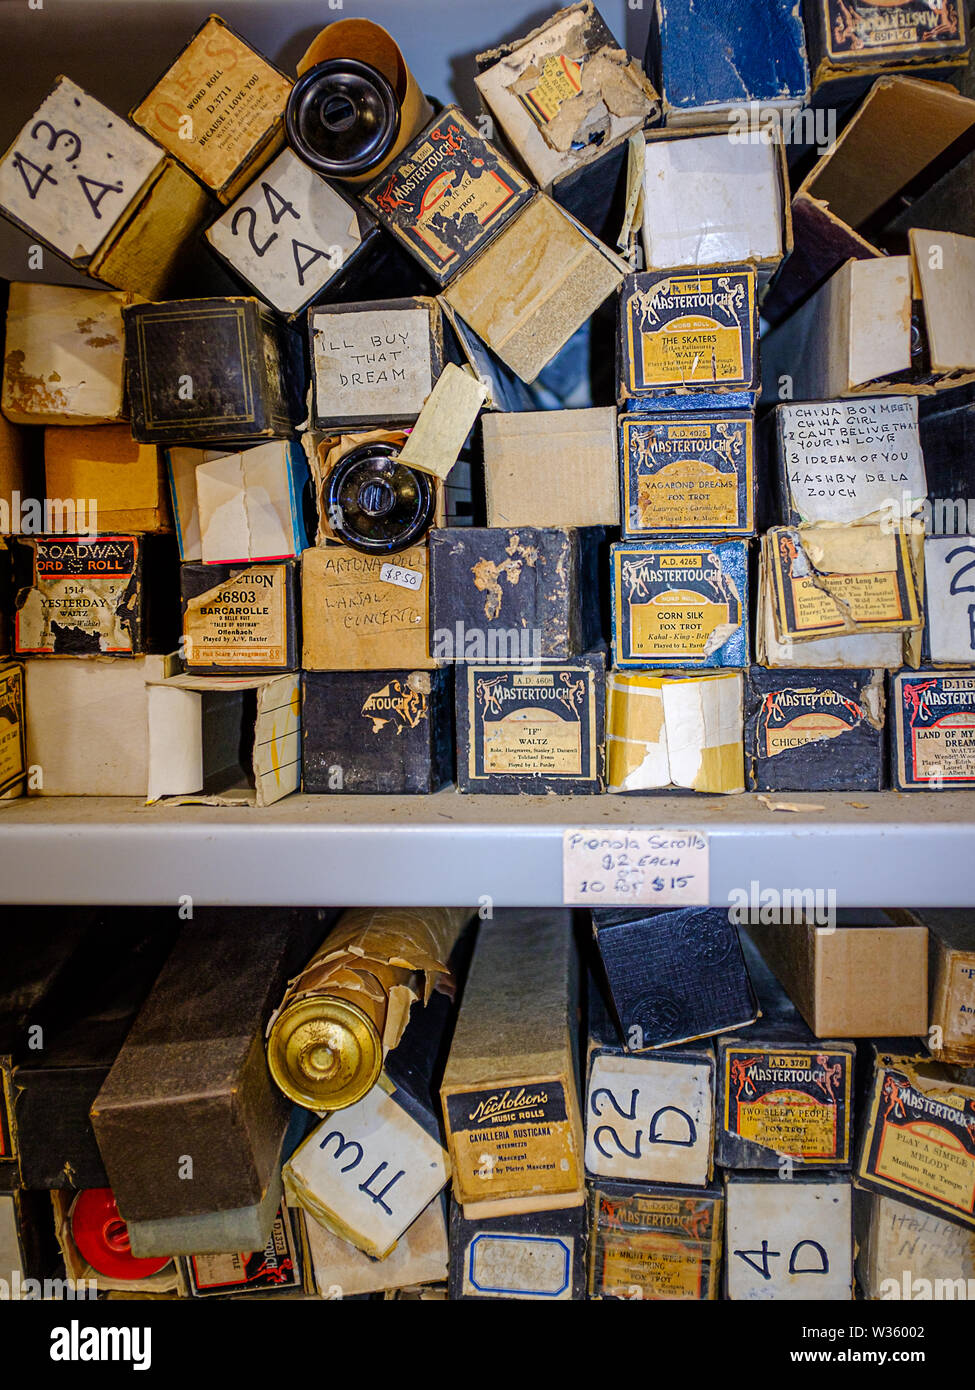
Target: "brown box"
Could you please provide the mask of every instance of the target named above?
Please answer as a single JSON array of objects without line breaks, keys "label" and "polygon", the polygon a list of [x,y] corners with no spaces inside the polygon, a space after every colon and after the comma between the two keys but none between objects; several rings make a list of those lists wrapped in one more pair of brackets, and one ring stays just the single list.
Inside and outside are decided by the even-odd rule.
[{"label": "brown box", "polygon": [[96,1139],[123,1218],[142,1222],[228,1210],[258,1203],[267,1191],[292,1107],[270,1078],[264,1052],[264,1026],[287,981],[317,942],[322,927],[314,910],[257,909],[185,927],[90,1110]]},{"label": "brown box", "polygon": [[619,526],[620,520],[616,411],[610,407],[588,409],[485,414],[483,418],[484,468],[488,527],[535,526],[550,527]]},{"label": "brown box", "polygon": [[211,14],[140,105],[130,113],[132,119],[219,198],[222,203],[230,203],[284,144],[283,118],[292,82],[252,49],[219,17]]},{"label": "brown box", "polygon": [[27,465],[28,443],[26,431],[10,423],[4,415],[0,415],[0,535],[11,533],[14,529],[14,515],[16,509],[14,493],[23,495],[25,488],[25,470]]},{"label": "brown box", "polygon": [[525,382],[533,381],[571,336],[622,283],[629,266],[546,197],[539,194],[444,292],[444,300],[497,355]]},{"label": "brown box", "polygon": [[493,920],[482,922],[440,1091],[453,1170],[453,1191],[467,1218],[574,1206],[584,1199],[583,1136],[576,1066],[576,964],[571,915],[567,910],[526,911],[498,910]]},{"label": "brown box", "polygon": [[307,548],[302,555],[302,668],[308,670],[388,670],[400,665],[413,669],[431,669],[440,664],[429,655],[429,581],[428,548],[425,543],[390,556],[361,554],[344,545]]},{"label": "brown box", "polygon": [[939,1060],[971,1066],[975,1065],[975,913],[969,910],[933,909],[924,911],[919,915],[929,930],[930,1022],[927,1047]]},{"label": "brown box", "polygon": [[151,532],[171,529],[167,476],[162,451],[158,446],[140,444],[133,440],[128,426],[121,425],[77,428],[48,427],[45,431],[44,446],[46,494],[47,498],[80,499],[97,507],[97,525],[89,513],[89,525],[102,531]]},{"label": "brown box", "polygon": [[750,936],[816,1036],[841,1038],[910,1036],[927,1033],[928,1004],[927,975],[928,929],[905,910],[847,910],[841,911],[839,923],[832,932],[805,921],[764,925],[749,921]]}]

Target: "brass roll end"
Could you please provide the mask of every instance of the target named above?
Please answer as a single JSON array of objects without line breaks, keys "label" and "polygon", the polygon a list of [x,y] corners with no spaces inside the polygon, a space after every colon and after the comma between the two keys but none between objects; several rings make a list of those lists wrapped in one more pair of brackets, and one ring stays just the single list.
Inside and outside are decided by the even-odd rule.
[{"label": "brass roll end", "polygon": [[382,1067],[382,1043],[376,1026],[364,1011],[349,1001],[334,997],[310,996],[298,1000],[285,1008],[274,1022],[267,1046],[268,1065],[274,1081],[289,1098],[308,1109],[330,1111],[350,1106],[363,1097],[377,1081]]}]

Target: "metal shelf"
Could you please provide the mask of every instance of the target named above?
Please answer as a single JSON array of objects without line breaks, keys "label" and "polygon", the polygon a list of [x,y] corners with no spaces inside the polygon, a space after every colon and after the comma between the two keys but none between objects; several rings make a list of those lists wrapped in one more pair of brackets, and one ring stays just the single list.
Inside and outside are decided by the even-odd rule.
[{"label": "metal shelf", "polygon": [[543,906],[561,903],[562,831],[572,826],[668,826],[704,830],[711,836],[711,901],[719,906],[754,880],[764,889],[833,889],[838,906],[975,906],[975,797],[970,794],[801,794],[773,798],[823,810],[772,811],[754,797],[526,797],[466,796],[447,789],[430,797],[293,796],[265,809],[141,804],[137,799],[32,797],[0,804],[0,903],[174,905],[187,893],[200,905],[430,904],[474,905],[486,894],[499,906]]}]

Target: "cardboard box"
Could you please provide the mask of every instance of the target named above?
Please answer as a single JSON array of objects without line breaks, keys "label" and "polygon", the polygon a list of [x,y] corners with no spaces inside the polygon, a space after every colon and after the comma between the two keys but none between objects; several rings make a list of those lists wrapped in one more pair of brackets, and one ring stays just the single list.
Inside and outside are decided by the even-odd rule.
[{"label": "cardboard box", "polygon": [[77,268],[120,289],[148,296],[163,295],[210,209],[207,194],[152,141],[62,75],[0,161],[0,212]]},{"label": "cardboard box", "polygon": [[918,590],[918,574],[922,571],[920,526],[820,524],[804,528],[772,527],[762,540],[776,637],[801,644],[811,638],[879,632],[907,632],[920,628],[923,619]]},{"label": "cardboard box", "polygon": [[313,1287],[322,1298],[344,1300],[377,1292],[398,1290],[408,1286],[446,1280],[449,1260],[447,1231],[443,1199],[439,1196],[428,1206],[405,1232],[391,1252],[382,1260],[374,1260],[348,1242],[341,1239],[308,1215],[302,1223],[305,1268],[310,1271]]},{"label": "cardboard box", "polygon": [[486,1213],[476,1219],[465,1217],[464,1209],[452,1201],[450,1220],[450,1261],[449,1298],[453,1301],[504,1299],[549,1302],[584,1299],[586,1278],[587,1209],[584,1203],[559,1210],[548,1210],[496,1217]]},{"label": "cardboard box", "polygon": [[185,927],[129,1033],[91,1108],[92,1125],[122,1217],[145,1221],[238,1208],[261,1200],[278,1161],[291,1107],[271,1081],[264,1055],[264,1026],[288,978],[306,956],[321,929],[315,912],[301,909],[259,910],[248,913],[217,914],[204,925],[196,920]]},{"label": "cardboard box", "polygon": [[362,554],[344,546],[310,547],[302,552],[301,569],[302,621],[302,667],[306,670],[388,670],[395,660],[405,660],[410,669],[433,669],[437,663],[429,654],[429,614],[428,547],[424,544],[399,552],[392,561],[384,556]]},{"label": "cardboard box", "polygon": [[0,536],[18,530],[18,522],[13,519],[19,516],[21,498],[27,490],[25,486],[31,455],[31,437],[28,431],[11,423],[4,415],[0,414]]},{"label": "cardboard box", "polygon": [[967,578],[975,551],[972,541],[966,537],[927,536],[924,543],[925,613],[925,653],[931,664],[945,666],[969,665],[975,663],[975,608],[970,604],[971,581]]},{"label": "cardboard box", "polygon": [[623,414],[619,417],[621,518],[624,539],[639,539],[649,536],[746,536],[754,533],[756,477],[753,414],[742,410],[693,413]]},{"label": "cardboard box", "polygon": [[[109,1184],[90,1120],[89,1109],[178,934],[179,924],[171,909],[143,909],[134,925],[130,909],[99,909],[80,918],[84,939],[68,952],[48,1000],[35,1016],[43,1029],[43,1048],[21,1048],[9,1077],[12,1129],[16,1133],[20,1184],[31,1190],[100,1188]],[[76,925],[80,915],[77,909],[71,914]]]},{"label": "cardboard box", "polygon": [[216,15],[210,15],[140,105],[130,113],[131,118],[224,203],[230,203],[284,144],[283,117],[292,82],[251,48],[229,25]]},{"label": "cardboard box", "polygon": [[206,240],[219,257],[273,308],[285,317],[293,320],[325,292],[352,263],[362,257],[378,235],[375,220],[305,164],[289,149],[284,149],[258,179],[248,185],[206,233]]},{"label": "cardboard box", "polygon": [[596,945],[606,973],[614,1013],[629,1052],[644,1052],[713,1035],[752,1022],[759,1014],[736,930],[726,909],[604,909],[594,909],[592,916]]},{"label": "cardboard box", "polygon": [[727,130],[712,134],[654,133],[646,139],[644,151],[642,233],[645,271],[661,271],[673,267],[706,267],[745,263],[756,267],[760,289],[764,287],[792,246],[789,186],[784,143],[773,127],[765,140],[737,139]]},{"label": "cardboard box", "polygon": [[869,1301],[884,1300],[942,1299],[960,1297],[959,1288],[971,1289],[975,1280],[975,1233],[956,1223],[914,1208],[889,1196],[863,1192],[856,1192],[855,1223],[857,1240],[856,1273],[862,1297]]},{"label": "cardboard box", "polygon": [[885,678],[883,670],[829,671],[810,669],[782,673],[753,666],[745,674],[745,715],[744,736],[749,790],[761,791],[880,791],[887,786]]},{"label": "cardboard box", "polygon": [[[136,443],[127,425],[46,429],[44,435],[44,467],[47,498],[77,499],[87,504],[89,528],[106,532],[153,532],[171,529],[165,464],[158,446]],[[97,521],[92,514],[97,507]]]},{"label": "cardboard box", "polygon": [[27,735],[27,766],[35,770],[30,779],[29,792],[40,795],[144,797],[149,773],[148,680],[161,680],[178,669],[177,657],[159,655],[121,661],[110,658],[29,659],[25,664],[27,705],[29,712]]},{"label": "cardboard box", "polygon": [[14,798],[23,794],[26,789],[27,764],[26,751],[26,722],[24,689],[25,673],[23,664],[0,659],[0,799]]},{"label": "cardboard box", "polygon": [[[667,127],[717,125],[725,126],[743,108],[758,107],[765,113],[806,106],[809,93],[809,75],[802,21],[798,10],[786,0],[748,0],[733,10],[708,12],[705,23],[692,0],[654,0],[644,65],[662,96],[664,120]],[[694,43],[688,42],[689,32],[694,34]]]},{"label": "cardboard box", "polygon": [[583,1131],[577,1088],[576,1036],[576,961],[570,912],[564,910],[495,910],[494,918],[481,923],[440,1093],[453,1172],[453,1193],[468,1220],[575,1207],[584,1198]]},{"label": "cardboard box", "polygon": [[809,920],[763,925],[752,922],[749,928],[752,939],[797,1006],[816,1037],[900,1037],[926,1033],[928,1011],[928,930],[908,913],[861,910],[845,911],[834,931],[824,931]]},{"label": "cardboard box", "polygon": [[452,671],[448,670],[377,670],[303,673],[302,790],[312,793],[397,794],[435,791],[453,779]]},{"label": "cardboard box", "polygon": [[457,661],[500,661],[532,663],[576,657],[600,640],[598,549],[602,536],[595,528],[472,527],[431,530],[430,537],[431,601],[431,653],[438,658]]},{"label": "cardboard box", "polygon": [[694,545],[687,541],[620,542],[611,546],[613,635],[613,658],[616,668],[653,668],[738,667],[747,665],[749,644],[747,542],[737,540]]},{"label": "cardboard box", "polygon": [[900,791],[955,789],[975,786],[975,673],[969,670],[951,671],[924,669],[897,673],[891,677],[891,783]]},{"label": "cardboard box", "polygon": [[586,409],[486,413],[483,420],[484,473],[488,527],[557,527],[618,526],[621,520],[617,467],[616,412],[611,406]]},{"label": "cardboard box", "polygon": [[591,0],[560,10],[523,38],[477,55],[476,89],[499,125],[509,146],[518,154],[541,188],[556,193],[552,185],[576,170],[582,169],[660,116],[658,96],[639,65],[619,47]]},{"label": "cardboard box", "polygon": [[446,286],[533,196],[533,188],[455,105],[446,106],[400,154],[392,173],[387,169],[360,194],[364,204],[419,262],[440,287]]},{"label": "cardboard box", "polygon": [[927,534],[942,535],[963,535],[975,532],[975,505],[969,518],[968,496],[970,489],[968,458],[973,444],[975,421],[975,387],[968,385],[952,391],[921,399],[919,403],[919,430],[928,484],[928,494],[924,510]]},{"label": "cardboard box", "polygon": [[87,425],[112,423],[129,418],[125,401],[123,308],[133,304],[137,297],[127,292],[78,289],[48,284],[13,282],[10,287],[7,315],[3,382],[0,406],[9,420],[22,424],[45,425]]},{"label": "cardboard box", "polygon": [[329,305],[313,309],[308,316],[314,397],[312,416],[314,427],[328,429],[347,426],[408,424],[415,421],[442,371],[445,360],[443,319],[438,301],[426,296]]},{"label": "cardboard box", "polygon": [[932,1061],[925,1055],[895,1055],[878,1049],[855,1172],[857,1186],[892,1197],[975,1230],[975,1070]]},{"label": "cardboard box", "polygon": [[604,651],[598,650],[564,664],[549,663],[533,667],[467,663],[459,668],[456,677],[457,779],[460,792],[478,793],[571,794],[600,792],[604,765]]},{"label": "cardboard box", "polygon": [[731,1300],[850,1301],[853,1297],[853,1190],[849,1177],[838,1174],[800,1175],[785,1183],[777,1175],[725,1174],[726,1229],[726,1297]]},{"label": "cardboard box", "polygon": [[599,1181],[590,1184],[590,1263],[588,1289],[589,1299],[717,1300],[721,1262],[724,1195],[719,1187],[687,1189],[679,1186]]},{"label": "cardboard box", "polygon": [[296,670],[300,663],[299,584],[297,561],[275,564],[238,566],[184,564],[180,566],[181,605],[183,618],[183,652],[189,674],[271,674]]},{"label": "cardboard box", "polygon": [[297,1242],[293,1228],[293,1217],[286,1206],[280,1206],[275,1216],[273,1228],[265,1246],[257,1251],[231,1254],[193,1255],[181,1261],[187,1289],[191,1297],[206,1297],[236,1295],[303,1288],[302,1274]]},{"label": "cardboard box", "polygon": [[301,340],[256,299],[243,297],[211,298],[136,305],[125,313],[126,367],[133,436],[144,443],[247,442],[290,437],[305,414],[304,398],[306,379]]},{"label": "cardboard box", "polygon": [[544,195],[538,195],[444,292],[444,299],[472,330],[523,381],[532,383],[572,336],[623,282],[629,265]]},{"label": "cardboard box", "polygon": [[212,565],[297,558],[309,543],[304,519],[311,489],[311,474],[303,449],[296,441],[274,441],[239,452],[202,460],[195,468],[197,509],[202,563]]},{"label": "cardboard box", "polygon": [[919,916],[929,930],[929,974],[931,990],[930,1011],[930,1028],[927,1032],[928,1047],[939,1060],[966,1065],[975,1065],[975,925],[970,911],[942,910],[924,910]]},{"label": "cardboard box", "polygon": [[14,651],[20,655],[69,657],[106,655],[135,656],[171,651],[176,644],[178,630],[172,606],[178,582],[176,547],[172,535],[98,535],[12,538],[15,596]]},{"label": "cardboard box", "polygon": [[202,561],[202,546],[196,478],[196,469],[201,463],[232,457],[227,451],[209,450],[193,448],[174,447],[163,450],[166,463],[174,524],[182,561]]},{"label": "cardboard box", "polygon": [[585,1166],[589,1178],[642,1183],[680,1183],[695,1187],[703,1187],[711,1179],[714,1126],[714,1054],[710,1047],[665,1051],[637,1056],[628,1054],[602,995],[601,987],[593,977],[589,989],[587,1074],[585,1116]]},{"label": "cardboard box", "polygon": [[654,271],[626,276],[620,296],[619,338],[617,346],[618,404],[626,411],[654,411],[677,408],[695,410],[753,407],[758,386],[756,275],[753,266],[720,266],[708,271]]},{"label": "cardboard box", "polygon": [[918,0],[856,0],[851,5],[841,0],[814,0],[805,11],[814,101],[817,105],[847,101],[864,91],[874,79],[885,74],[902,72],[946,80],[967,65],[969,42],[966,6],[956,0],[946,0],[936,11]]},{"label": "cardboard box", "polygon": [[[231,1275],[245,1271],[251,1249],[261,1252],[271,1246],[270,1268],[276,1269],[273,1248],[278,1239],[279,1210],[282,1200],[282,1187],[279,1172],[274,1172],[264,1197],[255,1204],[225,1211],[151,1221],[126,1223],[132,1252],[138,1258],[163,1256],[229,1256],[237,1268],[219,1270]],[[191,1284],[194,1276],[191,1269],[184,1270]],[[246,1253],[240,1254],[240,1245],[246,1246]]]},{"label": "cardboard box", "polygon": [[301,723],[299,678],[297,674],[241,677],[173,675],[167,679],[152,678],[148,691],[148,801],[166,800],[182,804],[214,804],[264,807],[299,789],[301,753]]},{"label": "cardboard box", "polygon": [[41,1298],[44,1281],[57,1274],[57,1248],[54,1238],[49,1199],[45,1194],[16,1191],[0,1196],[0,1279],[7,1291],[8,1299]]},{"label": "cardboard box", "polygon": [[[900,209],[903,189],[916,194],[943,166],[944,157],[975,127],[975,103],[943,82],[924,82],[905,77],[880,77],[835,141],[830,143],[796,190],[792,211],[794,248],[762,310],[770,323],[776,324],[849,260],[879,257],[875,227],[889,216],[889,208]],[[938,225],[912,216],[910,225],[928,227]],[[857,0],[857,9],[875,8],[870,0]],[[835,0],[815,0],[822,5]]]},{"label": "cardboard box", "polygon": [[733,793],[745,790],[742,750],[742,677],[740,672],[677,673],[608,673],[607,682],[607,790],[614,793],[641,792],[679,788],[708,793]]}]

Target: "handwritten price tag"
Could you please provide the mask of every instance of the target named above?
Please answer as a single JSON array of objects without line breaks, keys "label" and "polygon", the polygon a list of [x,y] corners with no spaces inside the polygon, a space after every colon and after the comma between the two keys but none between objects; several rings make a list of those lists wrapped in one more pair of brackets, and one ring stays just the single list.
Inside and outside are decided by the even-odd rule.
[{"label": "handwritten price tag", "polygon": [[709,842],[706,833],[694,830],[663,828],[631,828],[609,829],[604,826],[565,829],[563,836],[563,904],[586,906],[706,906],[709,901]]},{"label": "handwritten price tag", "polygon": [[412,590],[417,590],[421,587],[423,580],[423,575],[421,571],[416,571],[389,563],[381,565],[380,574],[381,581],[397,585]]}]

